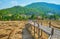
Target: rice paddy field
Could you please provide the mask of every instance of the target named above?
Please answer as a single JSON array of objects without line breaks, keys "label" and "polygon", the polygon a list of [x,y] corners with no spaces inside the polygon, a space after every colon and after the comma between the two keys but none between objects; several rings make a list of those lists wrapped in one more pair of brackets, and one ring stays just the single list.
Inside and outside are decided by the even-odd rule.
[{"label": "rice paddy field", "polygon": [[58,28],[60,29],[60,20],[39,20],[36,22],[41,24],[41,22],[43,26],[49,26],[49,22],[51,22],[51,27]]},{"label": "rice paddy field", "polygon": [[26,22],[27,21],[0,21],[0,39],[22,39],[22,31],[25,26]]}]

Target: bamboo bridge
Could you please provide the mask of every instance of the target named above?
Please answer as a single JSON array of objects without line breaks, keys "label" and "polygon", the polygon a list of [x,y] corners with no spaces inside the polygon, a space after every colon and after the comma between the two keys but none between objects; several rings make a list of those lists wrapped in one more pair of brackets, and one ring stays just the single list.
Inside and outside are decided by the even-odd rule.
[{"label": "bamboo bridge", "polygon": [[[51,25],[50,26],[43,26],[42,23],[38,23],[34,21],[31,21],[32,20],[28,21],[28,24],[25,25],[25,29],[24,30],[26,31],[24,33],[25,33],[25,35],[23,35],[23,39],[24,39],[25,36],[25,39],[60,39],[60,29],[57,28],[54,28],[54,27],[50,27]],[[26,33],[29,32],[29,33]],[[28,34],[30,34],[28,35]],[[30,36],[29,35],[30,35]]]}]

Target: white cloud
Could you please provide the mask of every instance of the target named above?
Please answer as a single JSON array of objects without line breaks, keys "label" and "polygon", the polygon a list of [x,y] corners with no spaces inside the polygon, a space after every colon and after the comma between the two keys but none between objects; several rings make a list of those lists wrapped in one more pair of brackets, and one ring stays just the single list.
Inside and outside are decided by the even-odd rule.
[{"label": "white cloud", "polygon": [[11,5],[14,5],[12,6],[17,5],[18,5],[18,2],[14,0],[15,1],[11,1]]}]

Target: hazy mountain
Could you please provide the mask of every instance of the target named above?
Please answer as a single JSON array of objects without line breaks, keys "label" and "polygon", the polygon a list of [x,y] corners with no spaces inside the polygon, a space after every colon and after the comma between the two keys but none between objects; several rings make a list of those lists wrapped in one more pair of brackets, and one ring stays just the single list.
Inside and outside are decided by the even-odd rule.
[{"label": "hazy mountain", "polygon": [[16,13],[21,14],[25,14],[29,15],[33,14],[38,15],[42,14],[53,13],[53,14],[56,13],[60,15],[60,5],[57,5],[48,3],[40,2],[36,2],[38,3],[33,3],[28,5],[24,7],[18,6],[14,6],[14,7],[1,10],[0,9],[0,13],[4,13],[7,14],[11,13],[12,14],[18,14]]},{"label": "hazy mountain", "polygon": [[[41,2],[36,2],[38,3],[33,3],[29,5],[25,6],[26,7],[30,9],[37,11],[37,13],[43,13],[41,12],[46,13],[55,13],[60,14],[60,5],[53,4]],[[35,9],[36,9],[37,10],[35,10]]]}]

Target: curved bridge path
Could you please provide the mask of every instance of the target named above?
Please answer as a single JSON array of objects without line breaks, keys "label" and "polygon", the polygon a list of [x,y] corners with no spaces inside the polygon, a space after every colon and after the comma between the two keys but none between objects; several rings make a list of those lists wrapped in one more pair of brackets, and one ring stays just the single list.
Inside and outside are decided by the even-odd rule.
[{"label": "curved bridge path", "polygon": [[34,39],[31,34],[30,34],[26,28],[24,28],[22,34],[22,39]]},{"label": "curved bridge path", "polygon": [[59,39],[60,39],[60,29],[55,28],[46,26],[41,26],[43,25],[39,24],[39,27],[38,26],[38,25],[35,21],[35,24],[33,21],[29,21],[30,24],[35,26],[36,28],[37,26],[40,30],[41,29],[45,32],[50,35],[49,39],[56,39],[54,38]]},{"label": "curved bridge path", "polygon": [[[28,23],[35,26],[36,27],[37,27],[43,31],[49,35],[48,39],[60,39],[60,29],[55,28],[47,26],[43,26],[40,24],[39,24],[39,28],[38,25],[38,24],[33,22],[34,21],[28,21]],[[29,27],[25,27],[22,32],[22,39],[34,39],[27,29],[28,28],[30,27],[27,25]]]}]

